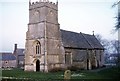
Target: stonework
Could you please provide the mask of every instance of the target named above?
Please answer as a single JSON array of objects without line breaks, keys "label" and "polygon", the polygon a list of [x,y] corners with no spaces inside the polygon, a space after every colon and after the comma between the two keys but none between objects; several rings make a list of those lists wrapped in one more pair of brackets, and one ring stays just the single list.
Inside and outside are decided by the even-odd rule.
[{"label": "stonework", "polygon": [[11,53],[5,52],[0,52],[0,68],[16,68],[16,56]]},{"label": "stonework", "polygon": [[104,62],[103,61],[103,53],[104,49],[97,39],[96,39],[94,35],[89,35],[81,33],[80,34],[78,33],[68,31],[60,30],[59,24],[58,21],[58,3],[53,3],[45,0],[45,1],[36,2],[31,4],[30,2],[29,5],[29,19],[28,30],[26,33],[25,60],[25,68],[24,66],[25,71],[37,71],[48,72],[53,69],[57,68],[66,69],[66,68],[74,66],[78,68],[87,69],[91,69],[94,67],[102,66]]},{"label": "stonework", "polygon": [[[26,34],[27,34],[26,38],[25,61],[25,70],[32,71],[36,71],[36,61],[39,60],[40,64],[38,64],[40,67],[40,71],[43,71],[48,72],[50,69],[57,68],[61,67],[64,68],[64,48],[63,48],[61,39],[60,34],[60,30],[58,22],[58,8],[57,4],[56,4],[49,2],[36,2],[38,3],[30,4],[29,9],[29,19],[28,30]],[[39,48],[36,47],[37,43],[39,44]],[[36,53],[36,51],[39,51],[39,53]]]}]

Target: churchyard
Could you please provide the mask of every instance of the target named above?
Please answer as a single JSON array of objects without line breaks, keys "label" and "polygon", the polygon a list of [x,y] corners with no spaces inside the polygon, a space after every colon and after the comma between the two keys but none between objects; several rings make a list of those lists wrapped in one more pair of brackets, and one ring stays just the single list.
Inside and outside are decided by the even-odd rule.
[{"label": "churchyard", "polygon": [[[6,81],[15,81],[13,80],[18,81],[63,81],[64,79],[64,71],[52,72],[47,73],[37,72],[26,72],[22,70],[18,69],[14,69],[10,70],[2,70],[2,77],[3,81],[5,80]],[[91,71],[85,70],[75,71],[71,71],[71,80],[69,81],[79,80],[77,81],[85,79],[84,80],[84,81],[93,80],[91,81],[97,80],[101,81],[106,80],[106,81],[108,80],[110,81],[114,79],[114,80],[119,81],[120,77],[120,67],[116,66],[118,67],[113,67],[104,69],[90,70]]]}]

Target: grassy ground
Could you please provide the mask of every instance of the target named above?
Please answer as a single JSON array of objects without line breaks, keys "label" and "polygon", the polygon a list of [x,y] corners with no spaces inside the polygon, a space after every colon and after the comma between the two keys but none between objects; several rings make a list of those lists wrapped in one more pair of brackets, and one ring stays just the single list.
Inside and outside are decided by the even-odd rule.
[{"label": "grassy ground", "polygon": [[[13,70],[4,70],[2,71],[2,75],[3,79],[8,79],[6,78],[13,79],[17,79],[15,78],[20,79],[26,79],[25,81],[28,79],[28,80],[32,79],[30,80],[39,80],[37,81],[42,80],[51,80],[62,79],[64,78],[63,74],[64,76],[64,72],[53,72],[49,73],[35,72],[24,72],[23,70],[15,69]],[[72,74],[71,79],[120,79],[120,67],[111,67],[113,68],[109,68],[101,70],[84,71],[72,71]]]}]

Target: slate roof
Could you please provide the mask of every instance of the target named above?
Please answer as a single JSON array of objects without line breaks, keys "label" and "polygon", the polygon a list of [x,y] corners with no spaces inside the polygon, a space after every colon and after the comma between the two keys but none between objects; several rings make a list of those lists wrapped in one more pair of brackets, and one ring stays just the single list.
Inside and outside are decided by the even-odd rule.
[{"label": "slate roof", "polygon": [[9,60],[16,60],[16,57],[11,53],[0,53],[0,54],[2,58],[0,60],[4,60],[2,61]]},{"label": "slate roof", "polygon": [[84,49],[95,49],[93,48],[100,49],[104,49],[102,45],[100,43],[96,38],[94,35],[91,35],[82,33],[78,33],[64,30],[61,30],[61,36],[64,48],[65,47],[73,48]]},{"label": "slate roof", "polygon": [[24,50],[26,49],[17,48],[14,54],[15,55],[17,55],[18,59],[18,60],[23,61],[24,59],[24,55],[25,57]]},{"label": "slate roof", "polygon": [[86,41],[88,41],[89,45],[93,48],[100,49],[104,49],[104,48],[97,39],[94,35],[92,35],[80,33],[83,34],[84,38],[85,36]]},{"label": "slate roof", "polygon": [[19,55],[20,57],[20,55],[24,55],[24,50],[26,49],[19,49],[19,47],[16,51],[18,56]]}]

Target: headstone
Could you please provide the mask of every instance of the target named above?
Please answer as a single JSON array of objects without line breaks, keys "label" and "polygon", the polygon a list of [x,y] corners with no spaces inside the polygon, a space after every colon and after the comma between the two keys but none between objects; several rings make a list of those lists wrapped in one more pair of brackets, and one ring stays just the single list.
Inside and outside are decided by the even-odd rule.
[{"label": "headstone", "polygon": [[71,71],[70,70],[66,70],[64,73],[64,80],[70,80],[71,78]]}]

